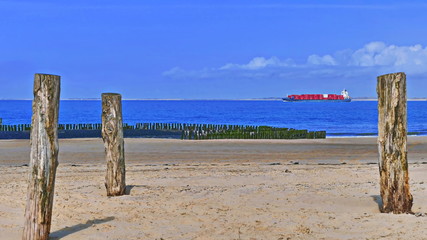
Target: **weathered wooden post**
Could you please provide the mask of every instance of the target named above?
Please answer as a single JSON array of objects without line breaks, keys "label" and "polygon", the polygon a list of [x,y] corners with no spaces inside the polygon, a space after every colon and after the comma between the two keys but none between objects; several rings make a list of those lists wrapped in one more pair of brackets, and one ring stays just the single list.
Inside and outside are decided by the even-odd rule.
[{"label": "weathered wooden post", "polygon": [[33,113],[32,118],[30,164],[30,169],[27,193],[27,203],[25,213],[25,223],[22,240],[44,240],[49,238],[51,223],[56,170],[58,163],[58,139],[57,135],[60,92],[60,76],[43,74],[35,74],[34,83],[34,99],[32,105],[32,109]]},{"label": "weathered wooden post", "polygon": [[378,108],[378,143],[379,155],[380,189],[383,204],[381,211],[385,213],[392,212],[396,214],[405,213],[411,213],[412,203],[413,199],[410,193],[407,156],[407,110],[406,87],[406,75],[403,72],[383,75],[377,78]]},{"label": "weathered wooden post", "polygon": [[104,142],[107,165],[107,172],[105,181],[105,185],[107,190],[107,196],[117,196],[125,194],[125,165],[124,148],[123,131],[122,114],[121,95],[116,93],[102,93],[102,137]]}]

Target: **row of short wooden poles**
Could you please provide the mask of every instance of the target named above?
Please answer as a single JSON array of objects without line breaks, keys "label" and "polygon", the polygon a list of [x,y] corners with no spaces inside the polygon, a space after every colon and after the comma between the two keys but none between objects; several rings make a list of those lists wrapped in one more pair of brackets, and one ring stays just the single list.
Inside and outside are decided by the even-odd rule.
[{"label": "row of short wooden poles", "polygon": [[306,130],[299,130],[284,128],[279,128],[264,126],[238,126],[234,128],[222,129],[204,129],[203,127],[199,127],[195,126],[188,129],[183,132],[181,139],[192,139],[196,140],[215,139],[313,139],[326,138],[326,131],[316,131],[310,132]]},{"label": "row of short wooden poles", "polygon": [[[34,85],[34,99],[32,107],[33,113],[32,117],[30,167],[25,218],[25,223],[23,235],[24,240],[30,239],[45,240],[49,238],[51,223],[55,177],[58,164],[58,120],[60,89],[60,75],[35,74]],[[406,77],[404,73],[385,75],[378,77],[377,89],[379,100],[378,104],[379,116],[378,122],[379,130],[378,142],[379,146],[380,190],[383,203],[381,212],[406,213],[411,213],[412,201],[412,196],[409,191],[409,183],[406,144]],[[102,96],[102,137],[104,142],[107,165],[107,172],[105,180],[105,184],[108,196],[124,195],[125,191],[125,168],[123,130],[121,102],[121,94],[105,93]]]},{"label": "row of short wooden poles", "polygon": [[[326,138],[326,131],[316,131],[300,130],[289,128],[282,128],[266,126],[236,125],[201,124],[190,124],[168,123],[138,123],[134,125],[123,123],[123,130],[155,130],[164,131],[181,132],[181,139],[203,140],[208,139],[313,139]],[[99,130],[102,128],[102,124],[58,124],[58,130]],[[1,125],[0,123],[0,131],[31,131],[31,124]]]},{"label": "row of short wooden poles", "polygon": [[[313,139],[326,138],[326,131],[316,131],[300,130],[289,128],[284,128],[265,126],[237,125],[214,124],[162,123],[137,123],[134,125],[123,123],[123,130],[135,130],[133,129],[146,130],[175,131],[181,131],[181,139],[191,139],[195,140],[214,139]],[[79,124],[58,124],[58,130],[99,130],[102,128],[102,124],[98,123],[81,123]],[[2,125],[0,121],[0,131],[31,131],[31,124]]]}]

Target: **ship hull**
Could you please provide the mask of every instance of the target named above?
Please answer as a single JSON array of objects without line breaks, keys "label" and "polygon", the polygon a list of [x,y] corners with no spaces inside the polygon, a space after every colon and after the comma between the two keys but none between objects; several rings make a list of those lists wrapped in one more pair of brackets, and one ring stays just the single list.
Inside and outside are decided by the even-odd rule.
[{"label": "ship hull", "polygon": [[314,100],[304,99],[295,99],[287,98],[283,98],[281,99],[285,102],[351,102],[351,99],[319,99]]}]

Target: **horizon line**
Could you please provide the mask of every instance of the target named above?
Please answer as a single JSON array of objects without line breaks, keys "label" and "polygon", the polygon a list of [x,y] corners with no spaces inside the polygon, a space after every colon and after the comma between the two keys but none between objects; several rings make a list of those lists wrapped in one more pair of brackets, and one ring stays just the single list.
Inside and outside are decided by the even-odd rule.
[{"label": "horizon line", "polygon": [[[268,97],[264,98],[239,98],[233,99],[223,98],[208,98],[204,99],[196,98],[192,99],[178,98],[126,98],[121,100],[126,101],[282,101],[282,97]],[[101,101],[101,98],[65,98],[59,100],[63,101]],[[369,97],[355,97],[351,100],[358,101],[377,101],[377,98]],[[10,99],[4,98],[6,99],[0,99],[0,101],[32,101],[33,99],[26,98],[18,99]],[[414,98],[407,98],[407,101],[427,101],[427,97],[416,97]]]}]

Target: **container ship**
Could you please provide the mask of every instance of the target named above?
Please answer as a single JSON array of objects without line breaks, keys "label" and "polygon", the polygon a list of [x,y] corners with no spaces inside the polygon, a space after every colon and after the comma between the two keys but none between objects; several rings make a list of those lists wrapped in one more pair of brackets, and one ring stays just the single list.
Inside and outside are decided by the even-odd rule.
[{"label": "container ship", "polygon": [[341,95],[335,94],[312,94],[292,95],[288,95],[287,97],[283,98],[282,98],[284,102],[351,102],[351,99],[347,90],[342,90]]}]

